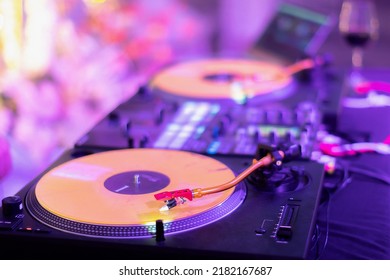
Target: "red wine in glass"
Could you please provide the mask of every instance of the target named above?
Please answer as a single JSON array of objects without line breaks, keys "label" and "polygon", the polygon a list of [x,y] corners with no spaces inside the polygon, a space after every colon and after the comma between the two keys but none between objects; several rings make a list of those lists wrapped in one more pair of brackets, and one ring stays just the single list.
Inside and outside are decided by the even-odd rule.
[{"label": "red wine in glass", "polygon": [[371,34],[366,32],[349,32],[351,33],[347,33],[343,34],[348,44],[353,47],[365,47],[370,40],[371,38]]},{"label": "red wine in glass", "polygon": [[362,67],[363,55],[363,50],[371,39],[376,37],[378,26],[375,4],[372,0],[345,0],[342,5],[339,20],[339,30],[348,43],[352,48],[352,64],[354,69],[358,69]]}]

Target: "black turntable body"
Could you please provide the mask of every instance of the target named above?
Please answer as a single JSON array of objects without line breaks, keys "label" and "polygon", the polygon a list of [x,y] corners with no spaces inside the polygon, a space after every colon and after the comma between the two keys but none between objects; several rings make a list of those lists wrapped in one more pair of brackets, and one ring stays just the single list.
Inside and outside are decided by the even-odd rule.
[{"label": "black turntable body", "polygon": [[[3,206],[0,215],[0,246],[6,259],[32,258],[45,259],[54,258],[65,259],[309,259],[316,241],[315,222],[322,187],[324,166],[309,159],[316,148],[316,134],[325,125],[333,125],[337,118],[340,95],[340,82],[321,68],[316,68],[309,74],[310,78],[307,82],[294,76],[293,83],[277,92],[268,92],[263,95],[238,101],[231,98],[190,98],[168,93],[154,84],[144,86],[131,98],[119,106],[104,118],[42,174],[16,195],[22,199]],[[192,155],[202,155],[206,161],[221,163],[237,175],[251,165],[259,144],[281,148],[299,145],[302,149],[302,155],[300,159],[285,163],[269,174],[264,172],[263,180],[252,175],[236,185],[234,190],[223,202],[201,212],[172,221],[164,218],[164,212],[156,220],[150,219],[133,224],[88,221],[84,219],[72,218],[58,210],[50,195],[55,186],[46,186],[46,179],[57,180],[58,170],[68,170],[69,165],[89,158],[100,168],[110,168],[111,161],[105,161],[104,157],[115,151],[122,153],[141,152],[136,161],[146,161],[146,167],[153,156],[147,154],[142,158],[143,151],[186,151],[191,161],[175,162],[162,160],[150,171],[163,173],[173,182],[183,168],[191,174]],[[101,184],[91,181],[87,187],[92,189],[96,186],[99,198],[106,200],[106,190]],[[117,197],[121,201],[134,200],[136,204],[138,195],[124,194]],[[197,203],[195,199],[167,211],[178,211]],[[203,164],[194,163],[205,179],[215,171],[203,171]],[[65,194],[67,181],[72,175],[67,174],[62,177],[65,186],[61,189]],[[141,195],[153,201],[153,194],[146,193]],[[218,78],[225,82],[226,72]],[[93,202],[95,209],[100,210],[97,202]],[[173,173],[167,175],[166,168]],[[111,162],[118,164],[114,157]]]},{"label": "black turntable body", "polygon": [[[243,200],[241,205],[233,212],[217,221],[184,232],[169,234],[164,234],[165,239],[160,241],[154,230],[150,237],[138,238],[130,235],[126,238],[116,236],[110,232],[97,236],[85,236],[76,229],[72,230],[61,224],[61,220],[46,218],[40,215],[34,205],[34,186],[38,178],[17,195],[25,198],[23,211],[11,219],[2,217],[2,223],[11,222],[6,230],[0,231],[3,256],[12,259],[29,258],[48,259],[52,258],[67,259],[212,259],[236,259],[240,258],[249,259],[257,258],[266,259],[302,259],[307,257],[310,252],[311,241],[317,205],[321,188],[323,165],[306,162],[301,162],[293,164],[303,169],[306,175],[305,185],[294,191],[271,192],[247,183],[240,186],[244,191],[239,199]],[[241,169],[250,163],[250,159],[246,157],[215,157],[235,170]],[[59,162],[63,162],[73,157],[68,153],[63,156]],[[79,222],[78,227],[89,226]],[[40,221],[36,220],[38,214]]]}]

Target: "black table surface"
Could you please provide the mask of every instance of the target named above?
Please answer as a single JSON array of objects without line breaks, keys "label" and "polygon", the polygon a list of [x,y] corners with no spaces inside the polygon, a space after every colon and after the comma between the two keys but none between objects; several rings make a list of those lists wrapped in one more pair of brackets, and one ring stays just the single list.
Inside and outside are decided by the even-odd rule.
[{"label": "black table surface", "polygon": [[[367,153],[351,157],[339,158],[339,164],[343,166],[347,180],[343,185],[333,186],[329,188],[325,187],[318,215],[318,240],[315,257],[321,259],[390,259],[390,155],[386,155],[374,153]],[[390,106],[381,107],[355,108],[342,107],[338,122],[337,131],[357,141],[382,142],[390,135]],[[370,70],[363,73],[368,80],[377,80],[390,82],[390,70],[380,69],[382,70]]]}]

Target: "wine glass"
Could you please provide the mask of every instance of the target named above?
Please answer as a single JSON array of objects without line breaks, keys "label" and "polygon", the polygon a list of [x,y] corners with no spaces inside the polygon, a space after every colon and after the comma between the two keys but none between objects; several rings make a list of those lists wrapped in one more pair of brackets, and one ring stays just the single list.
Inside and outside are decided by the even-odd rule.
[{"label": "wine glass", "polygon": [[359,71],[363,65],[363,50],[371,39],[376,39],[379,25],[376,10],[375,3],[371,0],[345,0],[342,5],[339,20],[339,29],[341,33],[352,48],[352,66],[354,71]]}]

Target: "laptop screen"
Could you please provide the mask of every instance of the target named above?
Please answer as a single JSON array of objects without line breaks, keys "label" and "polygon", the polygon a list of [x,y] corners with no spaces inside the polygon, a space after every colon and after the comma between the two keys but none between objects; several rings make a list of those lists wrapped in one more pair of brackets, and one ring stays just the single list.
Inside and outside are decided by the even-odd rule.
[{"label": "laptop screen", "polygon": [[316,54],[329,34],[334,24],[334,17],[329,15],[324,14],[298,6],[290,4],[282,4],[260,38],[255,42],[254,49],[262,50],[282,57],[287,60],[294,61],[303,57]]}]

